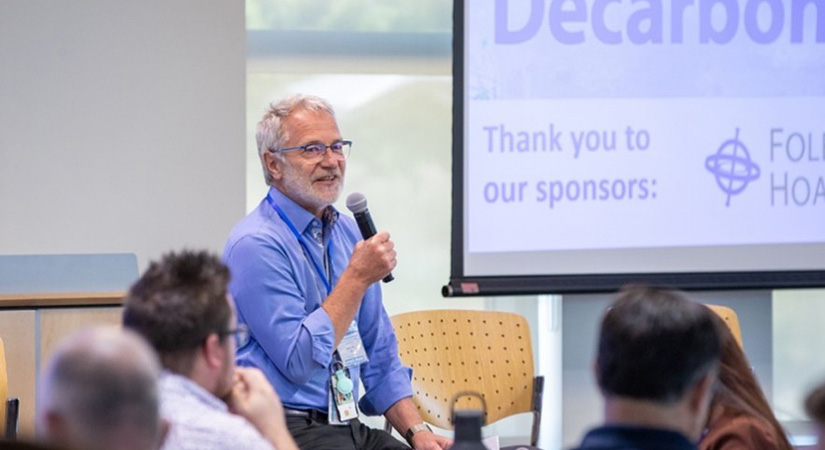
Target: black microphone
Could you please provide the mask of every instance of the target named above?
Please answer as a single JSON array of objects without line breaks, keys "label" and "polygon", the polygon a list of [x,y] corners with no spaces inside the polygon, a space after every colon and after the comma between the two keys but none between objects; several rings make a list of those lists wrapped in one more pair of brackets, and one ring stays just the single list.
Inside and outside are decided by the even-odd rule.
[{"label": "black microphone", "polygon": [[[360,230],[364,240],[368,239],[377,233],[375,226],[368,209],[367,208],[367,200],[363,194],[356,192],[348,195],[346,202],[347,208],[352,212]],[[394,280],[394,278],[391,273],[382,279],[385,284]]]}]

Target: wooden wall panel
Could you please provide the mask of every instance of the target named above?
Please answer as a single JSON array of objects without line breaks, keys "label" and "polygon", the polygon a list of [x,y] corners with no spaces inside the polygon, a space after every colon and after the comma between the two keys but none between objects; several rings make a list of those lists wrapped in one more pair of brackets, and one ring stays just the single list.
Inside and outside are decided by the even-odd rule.
[{"label": "wooden wall panel", "polygon": [[120,326],[121,321],[122,307],[118,306],[106,307],[66,308],[43,309],[40,313],[40,363],[43,368],[56,346],[63,337],[83,328],[96,325],[113,325]]},{"label": "wooden wall panel", "polygon": [[20,398],[19,417],[19,435],[28,437],[34,434],[36,370],[36,355],[35,322],[36,314],[34,310],[0,310],[0,335],[4,342],[9,385],[8,396]]},{"label": "wooden wall panel", "polygon": [[62,338],[82,328],[97,325],[105,325],[120,326],[122,306],[96,306],[86,307],[74,306],[64,308],[0,309],[0,336],[4,340],[9,383],[9,396],[20,398],[18,433],[21,438],[32,438],[35,434],[36,406],[36,388],[40,375],[53,351]]}]

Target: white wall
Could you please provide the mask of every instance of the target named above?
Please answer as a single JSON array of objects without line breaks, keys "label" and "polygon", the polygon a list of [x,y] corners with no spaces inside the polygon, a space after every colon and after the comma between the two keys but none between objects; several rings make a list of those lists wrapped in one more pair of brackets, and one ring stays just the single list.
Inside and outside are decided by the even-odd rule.
[{"label": "white wall", "polygon": [[201,0],[0,0],[0,254],[135,252],[141,268],[165,251],[185,246],[220,251],[230,227],[244,214],[245,19],[243,1]]}]

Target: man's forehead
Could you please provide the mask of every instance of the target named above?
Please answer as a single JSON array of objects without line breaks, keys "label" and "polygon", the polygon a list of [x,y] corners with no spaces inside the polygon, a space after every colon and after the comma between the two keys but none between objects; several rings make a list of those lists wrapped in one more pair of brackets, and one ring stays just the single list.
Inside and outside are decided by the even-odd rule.
[{"label": "man's forehead", "polygon": [[338,126],[335,117],[327,112],[322,110],[317,111],[308,109],[301,109],[294,112],[285,119],[285,124],[289,130],[294,133],[309,132],[316,130],[334,128],[337,132]]},{"label": "man's forehead", "polygon": [[311,122],[324,121],[330,121],[335,122],[335,116],[324,110],[318,110],[307,108],[298,108],[291,112],[285,119],[289,122],[298,123],[307,121]]}]

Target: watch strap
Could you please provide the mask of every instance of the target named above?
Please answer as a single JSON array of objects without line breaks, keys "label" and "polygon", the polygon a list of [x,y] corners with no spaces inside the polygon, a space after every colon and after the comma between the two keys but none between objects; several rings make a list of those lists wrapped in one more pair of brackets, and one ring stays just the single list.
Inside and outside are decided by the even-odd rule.
[{"label": "watch strap", "polygon": [[432,430],[424,421],[419,423],[415,424],[408,428],[404,435],[405,440],[412,446],[412,439],[414,436],[416,434],[423,431],[428,431],[432,432]]}]

